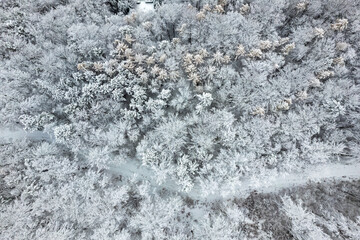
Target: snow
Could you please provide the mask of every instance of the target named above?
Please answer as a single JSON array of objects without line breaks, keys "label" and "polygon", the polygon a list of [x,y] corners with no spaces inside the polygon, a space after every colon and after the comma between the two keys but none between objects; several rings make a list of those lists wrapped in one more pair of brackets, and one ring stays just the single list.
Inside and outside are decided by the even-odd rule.
[{"label": "snow", "polygon": [[[320,182],[327,179],[338,180],[360,179],[360,164],[358,160],[344,163],[327,163],[309,167],[300,172],[296,172],[279,174],[272,170],[264,173],[261,178],[259,177],[244,178],[239,182],[226,182],[219,186],[218,191],[213,194],[204,194],[199,183],[196,184],[191,191],[187,193],[181,190],[181,187],[173,180],[169,180],[159,185],[156,181],[154,171],[145,166],[141,165],[139,161],[135,159],[129,159],[123,163],[110,166],[109,171],[114,174],[127,178],[135,178],[138,180],[148,181],[153,189],[165,189],[171,192],[197,200],[202,200],[213,201],[223,199],[227,199],[240,196],[244,197],[253,191],[264,192],[275,192],[282,189],[304,185],[310,182]],[[0,144],[9,143],[16,140],[25,139],[29,139],[39,141],[43,140],[52,141],[52,138],[46,133],[41,131],[27,132],[20,128],[14,129],[0,128]]]},{"label": "snow", "polygon": [[236,197],[245,197],[249,194],[254,191],[267,193],[272,192],[276,192],[282,189],[304,185],[310,182],[320,182],[327,179],[339,180],[340,179],[360,179],[360,164],[358,161],[354,161],[345,163],[330,163],[311,166],[301,172],[297,172],[278,174],[272,170],[270,170],[261,176],[266,176],[261,178],[254,177],[242,179],[241,182],[233,183],[227,182],[220,185],[216,193],[208,195],[204,194],[199,184],[196,184],[192,190],[187,193],[182,191],[180,186],[176,184],[173,180],[169,180],[160,185],[155,181],[154,172],[145,166],[143,166],[135,160],[128,160],[127,162],[120,165],[115,165],[111,166],[110,171],[114,174],[122,175],[124,177],[132,177],[136,175],[138,180],[148,181],[153,188],[162,188],[179,195],[189,197],[195,200],[199,200],[214,201],[224,199],[228,199]]},{"label": "snow", "polygon": [[23,138],[26,133],[26,132],[20,129],[13,130],[6,128],[0,128],[0,142],[3,143],[8,143],[14,141],[15,139],[19,139]]},{"label": "snow", "polygon": [[[227,197],[235,196],[241,194],[248,193],[255,190],[259,192],[265,192],[265,193],[278,191],[282,189],[304,185],[310,182],[319,182],[323,181],[327,179],[332,179],[336,180],[341,179],[356,179],[360,178],[360,163],[355,161],[347,163],[329,163],[311,166],[301,172],[286,173],[275,175],[269,174],[269,176],[262,179],[258,179],[260,184],[256,184],[256,180],[255,182],[254,179],[247,179],[243,181],[241,185],[234,194],[228,194]],[[224,185],[223,194],[230,192]]]},{"label": "snow", "polygon": [[11,129],[2,127],[0,127],[0,143],[3,144],[10,143],[16,140],[25,139],[30,139],[36,141],[41,141],[43,140],[52,141],[50,136],[47,133],[40,131],[27,132],[24,130],[20,128]]},{"label": "snow", "polygon": [[136,11],[138,11],[140,13],[147,13],[153,11],[154,11],[154,4],[152,3],[145,3],[145,1],[141,1],[140,4],[137,4]]},{"label": "snow", "polygon": [[136,178],[137,180],[148,181],[150,184],[154,189],[158,189],[163,188],[169,190],[167,191],[175,192],[173,191],[179,192],[180,195],[183,195],[180,190],[180,187],[172,180],[168,180],[164,183],[160,185],[156,182],[155,177],[154,171],[153,171],[147,167],[142,165],[137,161],[128,159],[127,161],[121,164],[114,165],[114,164],[110,166],[109,170],[112,174],[121,175],[122,177],[129,178]]}]

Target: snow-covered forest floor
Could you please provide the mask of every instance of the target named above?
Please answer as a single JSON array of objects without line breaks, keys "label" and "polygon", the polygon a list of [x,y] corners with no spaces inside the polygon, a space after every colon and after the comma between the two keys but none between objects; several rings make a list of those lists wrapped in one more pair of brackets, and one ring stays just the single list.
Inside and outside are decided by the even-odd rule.
[{"label": "snow-covered forest floor", "polygon": [[[140,164],[135,160],[129,159],[123,163],[111,164],[108,171],[112,174],[117,175],[130,179],[133,178],[149,182],[152,188],[151,192],[156,192],[156,189],[165,189],[174,194],[178,194],[196,200],[216,201],[223,199],[230,199],[239,196],[246,197],[253,191],[265,193],[273,192],[277,192],[285,188],[290,188],[299,186],[303,186],[309,183],[313,183],[322,182],[328,180],[336,181],[343,180],[351,181],[360,179],[360,163],[358,159],[353,159],[336,163],[321,164],[305,168],[295,172],[278,173],[274,171],[269,171],[265,173],[263,178],[259,179],[254,176],[243,178],[238,183],[231,182],[227,182],[220,186],[212,193],[203,194],[200,186],[195,185],[191,191],[183,193],[180,187],[174,181],[170,180],[163,183],[159,184],[154,177],[154,172],[150,169]],[[0,129],[0,143],[10,144],[11,142],[26,139],[33,141],[52,141],[51,137],[46,133],[39,131],[28,133],[21,129],[12,130],[8,129]]]},{"label": "snow-covered forest floor", "polygon": [[146,3],[145,0],[141,1],[139,2],[141,3],[138,3],[136,8],[135,8],[138,13],[139,14],[143,14],[154,11],[154,4],[152,3]]},{"label": "snow-covered forest floor", "polygon": [[0,7],[0,239],[182,239],[210,240],[230,239],[360,239],[360,3],[356,0],[318,0],[310,1],[288,0],[260,0],[161,0],[147,1],[121,0],[2,0]]},{"label": "snow-covered forest floor", "polygon": [[155,174],[149,169],[140,165],[135,161],[129,161],[118,166],[111,166],[109,171],[114,174],[118,174],[121,176],[130,178],[134,177],[143,180],[147,180],[154,189],[165,189],[170,192],[176,193],[195,200],[215,201],[223,199],[230,199],[238,196],[247,197],[251,192],[255,191],[263,193],[277,192],[285,188],[290,188],[299,186],[303,186],[309,183],[313,183],[322,182],[328,180],[343,181],[347,180],[348,181],[360,179],[360,164],[358,160],[354,161],[349,161],[345,163],[340,163],[322,164],[309,167],[297,172],[277,173],[273,171],[269,171],[265,176],[260,179],[255,177],[257,176],[247,177],[235,183],[231,182],[226,182],[219,186],[211,193],[206,193],[204,194],[200,186],[195,185],[191,191],[183,193],[178,185],[174,181],[170,180],[160,185],[155,181],[153,175]]}]

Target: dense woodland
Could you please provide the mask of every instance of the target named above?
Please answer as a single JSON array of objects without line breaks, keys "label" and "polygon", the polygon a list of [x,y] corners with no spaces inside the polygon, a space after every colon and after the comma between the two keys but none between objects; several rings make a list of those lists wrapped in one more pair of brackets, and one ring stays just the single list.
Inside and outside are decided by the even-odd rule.
[{"label": "dense woodland", "polygon": [[[256,191],[251,187],[262,186],[272,190],[271,178],[297,174],[318,166],[359,164],[360,146],[360,2],[356,0],[225,0],[155,1],[153,11],[138,12],[136,0],[1,0],[0,5],[0,208],[0,239],[273,239],[360,239],[360,182],[353,176],[342,179],[328,179],[266,192]],[[3,129],[14,133],[13,137],[4,137]],[[238,190],[246,183],[251,183],[246,191]]]}]

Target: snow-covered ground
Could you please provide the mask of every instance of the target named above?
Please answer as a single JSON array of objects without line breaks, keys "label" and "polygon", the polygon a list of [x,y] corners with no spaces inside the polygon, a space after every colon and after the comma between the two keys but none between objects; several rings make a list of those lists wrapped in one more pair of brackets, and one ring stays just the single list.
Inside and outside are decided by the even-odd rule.
[{"label": "snow-covered ground", "polygon": [[204,193],[199,184],[195,185],[193,189],[187,193],[181,191],[181,187],[176,184],[173,180],[169,180],[160,185],[154,180],[154,173],[150,168],[140,165],[137,161],[133,160],[116,166],[113,165],[110,169],[112,173],[120,175],[126,178],[130,178],[136,176],[136,179],[148,181],[153,188],[162,189],[198,200],[205,200],[209,201],[237,197],[245,197],[253,191],[264,192],[275,192],[280,190],[286,188],[304,185],[310,182],[320,182],[327,179],[332,179],[336,180],[345,179],[360,179],[360,165],[359,161],[355,161],[344,163],[328,163],[309,167],[300,172],[278,174],[274,171],[269,170],[268,172],[263,174],[261,178],[257,177],[246,178],[241,180],[240,182],[227,182],[219,185],[215,192],[210,194]]},{"label": "snow-covered ground", "polygon": [[309,167],[300,172],[296,172],[279,174],[275,174],[271,171],[265,178],[253,178],[245,179],[237,189],[232,189],[226,186],[222,186],[222,195],[226,197],[246,194],[250,192],[255,190],[261,192],[274,192],[286,188],[304,185],[310,182],[320,182],[328,179],[341,180],[339,179],[347,180],[352,179],[356,179],[360,178],[360,163],[356,161],[345,163],[333,163],[321,164]]},{"label": "snow-covered ground", "polygon": [[0,127],[0,143],[2,144],[6,143],[10,143],[15,140],[24,139],[29,139],[37,141],[46,140],[51,141],[51,137],[48,134],[41,131],[27,132],[21,128],[17,128],[13,129],[5,128]]},{"label": "snow-covered ground", "polygon": [[[149,182],[153,189],[165,189],[171,192],[199,200],[209,200],[207,201],[237,197],[246,197],[251,191],[266,192],[274,192],[286,188],[304,185],[309,182],[320,182],[327,179],[339,180],[358,179],[360,178],[360,163],[358,160],[344,163],[328,163],[309,167],[300,172],[296,172],[279,174],[274,171],[270,170],[259,177],[246,178],[236,182],[226,182],[218,186],[213,193],[205,193],[199,183],[195,185],[191,191],[187,193],[183,192],[174,180],[168,180],[164,183],[160,185],[156,182],[153,171],[147,167],[142,165],[136,160],[128,160],[122,164],[111,165],[110,170],[113,174],[120,175],[125,178],[131,178],[135,177],[139,180],[144,180]],[[0,144],[9,143],[15,140],[23,139],[42,140],[52,141],[51,137],[46,133],[39,131],[29,133],[20,128],[16,129],[0,128]]]},{"label": "snow-covered ground", "polygon": [[145,1],[141,1],[136,7],[136,11],[138,11],[140,13],[145,13],[149,12],[154,11],[154,4],[152,3],[145,3]]}]

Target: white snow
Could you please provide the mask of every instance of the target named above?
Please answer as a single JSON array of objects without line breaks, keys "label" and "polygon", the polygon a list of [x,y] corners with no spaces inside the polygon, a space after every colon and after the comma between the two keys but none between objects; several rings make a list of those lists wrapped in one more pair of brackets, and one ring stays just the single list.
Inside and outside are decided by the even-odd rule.
[{"label": "white snow", "polygon": [[20,129],[13,130],[6,128],[0,128],[0,142],[3,143],[7,143],[11,142],[16,139],[20,139],[24,137],[26,134],[26,132],[24,130]]},{"label": "white snow", "polygon": [[235,197],[245,197],[253,191],[262,192],[275,192],[280,190],[286,188],[304,185],[310,182],[320,182],[327,179],[332,179],[337,180],[342,179],[347,180],[360,178],[360,164],[358,160],[346,163],[330,163],[313,166],[310,166],[301,172],[297,172],[278,174],[271,170],[264,174],[265,177],[260,178],[254,177],[243,179],[239,182],[233,183],[228,182],[221,184],[215,194],[207,195],[204,194],[199,184],[195,185],[193,189],[188,193],[181,191],[181,187],[176,184],[173,180],[169,180],[159,186],[155,180],[153,171],[145,166],[139,165],[141,164],[134,160],[128,160],[127,162],[116,166],[112,166],[110,172],[121,175],[124,177],[131,177],[135,174],[139,180],[148,181],[152,187],[160,189],[163,188],[171,192],[197,200],[205,200],[210,201],[222,199],[227,199]]},{"label": "white snow", "polygon": [[154,11],[154,4],[152,3],[145,3],[145,1],[141,1],[138,5],[137,3],[136,11],[138,11],[140,13],[147,13],[153,11]]},{"label": "white snow", "polygon": [[259,192],[275,192],[280,190],[286,188],[304,185],[310,182],[319,182],[323,181],[327,179],[332,179],[337,180],[342,179],[347,180],[352,179],[356,179],[360,178],[360,165],[359,161],[354,161],[347,163],[329,163],[317,165],[310,166],[306,169],[301,172],[296,172],[280,174],[276,175],[270,173],[267,177],[260,179],[253,178],[244,180],[239,187],[235,192],[231,193],[230,189],[225,186],[223,186],[221,195],[229,197],[247,194],[255,190]]},{"label": "white snow", "polygon": [[24,130],[20,128],[11,129],[2,127],[0,127],[0,142],[1,144],[10,143],[16,140],[25,139],[29,139],[37,141],[46,140],[51,141],[51,138],[47,133],[40,131],[27,132]]},{"label": "white snow", "polygon": [[[239,182],[226,182],[219,186],[217,190],[214,194],[206,195],[202,190],[200,184],[196,184],[191,191],[187,193],[182,191],[180,186],[173,180],[168,180],[164,183],[160,185],[156,182],[154,171],[145,166],[141,165],[138,160],[128,160],[124,163],[110,166],[110,172],[114,174],[120,175],[125,178],[132,178],[136,175],[136,179],[141,180],[148,181],[154,189],[165,189],[171,192],[197,200],[205,200],[210,201],[222,199],[226,199],[236,197],[246,197],[251,191],[266,192],[275,192],[280,190],[286,188],[304,185],[310,182],[320,182],[329,179],[339,180],[360,179],[360,163],[358,158],[353,161],[344,163],[329,163],[318,165],[312,165],[300,172],[296,172],[279,174],[272,170],[270,170],[261,177],[254,177],[243,179]],[[52,141],[52,138],[46,133],[41,131],[27,132],[20,128],[14,129],[0,128],[0,144],[9,143],[15,140],[26,139],[37,140],[35,141],[43,140]]]}]

